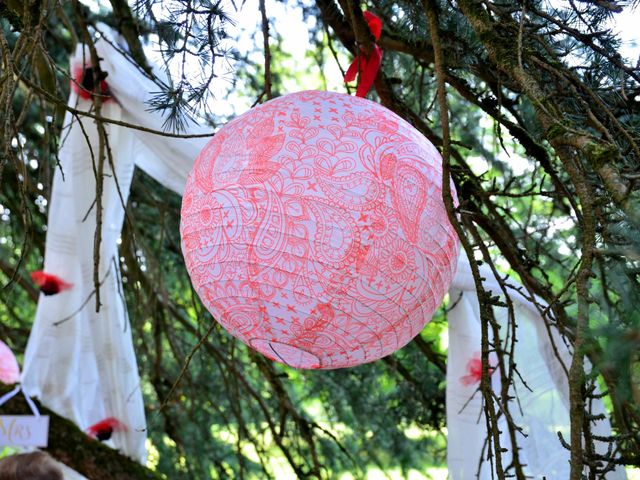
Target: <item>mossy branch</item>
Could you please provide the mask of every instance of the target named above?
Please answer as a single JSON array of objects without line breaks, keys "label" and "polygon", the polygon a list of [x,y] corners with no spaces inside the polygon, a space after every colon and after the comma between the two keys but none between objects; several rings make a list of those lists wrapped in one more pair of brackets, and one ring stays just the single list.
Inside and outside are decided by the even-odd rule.
[{"label": "mossy branch", "polygon": [[[97,441],[91,439],[72,422],[43,407],[38,401],[34,400],[42,415],[50,415],[49,436],[49,444],[45,450],[58,460],[91,480],[110,480],[116,478],[120,480],[137,480],[141,479],[160,480],[161,476],[131,459]],[[31,411],[26,401],[22,395],[17,395],[0,407],[0,415],[32,415]],[[9,392],[13,387],[0,384],[0,395]]]}]

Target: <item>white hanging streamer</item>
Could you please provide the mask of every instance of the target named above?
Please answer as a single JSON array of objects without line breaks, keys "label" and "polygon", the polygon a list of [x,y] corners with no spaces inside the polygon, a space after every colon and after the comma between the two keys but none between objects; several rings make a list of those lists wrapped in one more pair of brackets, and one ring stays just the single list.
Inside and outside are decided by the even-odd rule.
[{"label": "white hanging streamer", "polygon": [[[140,380],[119,270],[117,244],[124,218],[124,212],[135,165],[139,166],[165,186],[181,194],[191,165],[208,138],[187,139],[166,137],[109,123],[104,123],[113,162],[105,162],[102,213],[103,224],[99,271],[101,306],[99,312],[95,312],[93,245],[96,225],[94,157],[99,150],[99,137],[95,121],[89,117],[66,115],[61,137],[60,166],[55,172],[49,210],[44,269],[74,285],[72,289],[50,296],[40,295],[35,319],[25,353],[22,383],[27,394],[39,398],[43,405],[74,422],[83,430],[108,417],[114,417],[127,426],[127,430],[114,433],[108,444],[144,464],[146,457],[146,424]],[[103,117],[162,132],[164,119],[160,113],[149,111],[148,100],[159,87],[138,70],[121,52],[126,44],[108,26],[100,25],[103,35],[95,44],[113,98],[104,102],[101,111]],[[82,99],[72,92],[68,104],[79,110],[90,111],[94,103]],[[70,62],[72,69],[91,56],[79,46]],[[191,133],[204,133],[209,130],[191,124]]]},{"label": "white hanging streamer", "polygon": [[[570,431],[568,379],[562,364],[570,365],[572,352],[552,325],[548,330],[544,320],[534,304],[515,288],[520,286],[509,280],[513,288],[508,291],[513,304],[518,342],[514,352],[514,359],[519,373],[513,380],[513,389],[519,400],[510,404],[510,413],[514,423],[524,430],[517,434],[520,461],[526,473],[534,478],[563,479],[570,477],[570,452],[562,446],[558,438],[558,431],[568,440]],[[479,305],[469,262],[465,256],[461,255],[456,276],[450,290],[450,297],[455,304],[448,314],[449,345],[448,350],[446,399],[448,438],[447,460],[450,480],[466,480],[471,479],[488,480],[494,478],[487,457],[487,432],[481,393],[477,390],[478,384],[465,385],[460,380],[467,372],[467,364],[470,358],[480,350],[481,329]],[[480,267],[484,288],[493,295],[504,296],[499,282],[487,264]],[[511,463],[512,447],[504,414],[499,422],[501,446],[509,451],[503,453],[503,465]],[[508,309],[495,307],[493,316],[501,326],[501,334],[513,333],[509,327]],[[606,417],[592,426],[593,435],[604,437],[611,435],[611,425]],[[627,477],[624,468],[620,467],[606,474],[606,480],[623,480]],[[602,401],[598,397],[592,404],[594,414],[606,413]],[[497,371],[491,378],[493,391],[500,392],[500,375]],[[595,441],[596,453],[607,454],[608,443]],[[544,306],[544,302],[538,299],[537,304]]]}]

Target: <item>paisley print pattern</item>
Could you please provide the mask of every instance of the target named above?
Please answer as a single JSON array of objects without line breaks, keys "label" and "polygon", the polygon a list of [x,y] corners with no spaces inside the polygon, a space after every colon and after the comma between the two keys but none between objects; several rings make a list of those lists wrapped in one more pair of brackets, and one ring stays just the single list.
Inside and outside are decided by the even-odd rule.
[{"label": "paisley print pattern", "polygon": [[375,360],[396,351],[418,334],[441,302],[454,276],[459,245],[441,198],[441,159],[436,149],[410,125],[385,108],[368,100],[330,92],[305,91],[280,97],[255,108],[227,124],[201,152],[188,179],[183,199],[181,226],[182,249],[191,279],[203,303],[230,333],[268,357],[294,367],[328,369],[352,366]]}]

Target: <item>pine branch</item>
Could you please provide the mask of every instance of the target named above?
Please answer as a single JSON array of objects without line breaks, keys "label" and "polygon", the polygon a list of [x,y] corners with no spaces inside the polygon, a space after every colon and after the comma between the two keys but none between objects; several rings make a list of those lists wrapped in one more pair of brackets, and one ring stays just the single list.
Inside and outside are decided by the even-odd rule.
[{"label": "pine branch", "polygon": [[126,40],[129,47],[130,54],[139,66],[141,67],[150,75],[152,74],[151,69],[148,64],[140,39],[140,33],[137,21],[136,21],[126,0],[110,0],[114,15],[118,22],[120,32]]}]

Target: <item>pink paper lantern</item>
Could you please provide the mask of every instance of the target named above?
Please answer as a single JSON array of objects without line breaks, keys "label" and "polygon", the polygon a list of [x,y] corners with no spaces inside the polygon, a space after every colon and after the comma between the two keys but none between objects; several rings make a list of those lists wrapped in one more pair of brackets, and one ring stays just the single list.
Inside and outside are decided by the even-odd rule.
[{"label": "pink paper lantern", "polygon": [[250,110],[223,127],[201,152],[188,179],[183,198],[181,228],[183,254],[194,287],[208,310],[231,334],[268,357],[294,367],[328,369],[352,366],[376,360],[401,348],[421,331],[441,302],[454,275],[459,248],[458,239],[447,217],[441,194],[441,157],[433,145],[405,121],[379,104],[360,98],[330,92],[306,91],[280,97]]},{"label": "pink paper lantern", "polygon": [[7,384],[13,384],[18,382],[20,378],[20,370],[15,356],[9,347],[2,341],[0,341],[0,382]]}]

